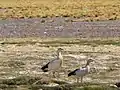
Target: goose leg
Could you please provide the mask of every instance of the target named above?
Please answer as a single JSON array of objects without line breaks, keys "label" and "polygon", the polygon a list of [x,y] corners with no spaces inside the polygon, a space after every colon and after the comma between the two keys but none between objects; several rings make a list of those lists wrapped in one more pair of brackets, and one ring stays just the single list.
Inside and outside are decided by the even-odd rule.
[{"label": "goose leg", "polygon": [[79,77],[77,77],[77,83],[79,83]]},{"label": "goose leg", "polygon": [[60,77],[60,74],[58,70],[57,75],[57,77]]},{"label": "goose leg", "polygon": [[51,80],[52,78],[52,72],[49,72],[50,78]]},{"label": "goose leg", "polygon": [[83,83],[83,76],[81,76],[81,83]]},{"label": "goose leg", "polygon": [[56,75],[55,77],[55,72],[53,72],[53,76],[55,79]]}]

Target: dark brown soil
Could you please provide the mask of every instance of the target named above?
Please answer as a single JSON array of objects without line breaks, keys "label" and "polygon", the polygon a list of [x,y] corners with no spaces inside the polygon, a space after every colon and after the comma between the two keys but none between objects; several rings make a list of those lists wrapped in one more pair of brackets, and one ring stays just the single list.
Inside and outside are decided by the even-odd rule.
[{"label": "dark brown soil", "polygon": [[61,17],[57,17],[55,18],[44,18],[26,19],[17,19],[1,20],[0,23],[0,37],[79,37],[84,38],[101,37],[105,37],[103,38],[112,37],[119,37],[120,35],[120,21],[106,21],[88,22],[82,22],[77,19],[73,18],[69,18],[67,17],[65,18]]}]

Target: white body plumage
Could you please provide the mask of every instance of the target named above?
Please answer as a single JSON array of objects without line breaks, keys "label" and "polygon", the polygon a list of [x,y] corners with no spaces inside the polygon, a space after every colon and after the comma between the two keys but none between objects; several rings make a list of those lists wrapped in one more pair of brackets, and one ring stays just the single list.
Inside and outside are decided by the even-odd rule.
[{"label": "white body plumage", "polygon": [[89,67],[90,62],[94,61],[91,59],[90,58],[87,62],[86,66],[81,68],[76,69],[68,74],[68,76],[72,76],[73,75],[77,77],[77,82],[79,82],[79,77],[81,77],[81,82],[82,84],[83,76],[87,75],[90,71],[90,65]]},{"label": "white body plumage", "polygon": [[75,72],[76,74],[76,76],[81,77],[79,76],[84,76],[90,72],[90,68],[91,67],[87,66],[79,69]]}]

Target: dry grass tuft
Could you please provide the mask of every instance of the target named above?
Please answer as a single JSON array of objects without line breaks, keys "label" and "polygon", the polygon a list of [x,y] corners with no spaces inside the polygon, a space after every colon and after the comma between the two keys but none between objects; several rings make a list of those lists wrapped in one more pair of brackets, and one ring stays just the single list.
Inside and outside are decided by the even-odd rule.
[{"label": "dry grass tuft", "polygon": [[81,19],[79,20],[88,21],[107,20],[113,20],[120,19],[120,1],[118,0],[105,0],[107,1],[101,0],[6,0],[2,1],[2,0],[0,2],[0,16],[2,19],[11,18],[25,18],[42,17],[55,17],[59,16],[68,17],[76,17]]}]

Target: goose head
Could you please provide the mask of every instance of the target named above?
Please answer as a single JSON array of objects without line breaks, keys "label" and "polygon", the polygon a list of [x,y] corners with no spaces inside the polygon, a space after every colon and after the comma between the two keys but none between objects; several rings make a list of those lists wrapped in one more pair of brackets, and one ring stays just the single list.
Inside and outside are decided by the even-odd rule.
[{"label": "goose head", "polygon": [[58,48],[57,51],[58,52],[62,52],[64,50],[62,48]]},{"label": "goose head", "polygon": [[86,66],[90,64],[92,62],[94,62],[94,60],[90,58],[90,59],[87,60],[87,62]]}]

